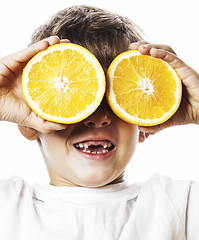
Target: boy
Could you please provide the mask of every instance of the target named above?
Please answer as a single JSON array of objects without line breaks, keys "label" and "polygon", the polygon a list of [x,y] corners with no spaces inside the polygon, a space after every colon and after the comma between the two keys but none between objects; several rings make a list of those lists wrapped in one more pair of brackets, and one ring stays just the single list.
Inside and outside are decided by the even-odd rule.
[{"label": "boy", "polygon": [[[50,185],[41,186],[37,185],[30,186],[18,177],[0,181],[0,235],[2,240],[13,239],[46,239],[50,240],[75,239],[105,239],[124,240],[137,239],[142,240],[199,239],[199,216],[197,202],[199,198],[199,185],[186,181],[175,181],[159,175],[152,176],[146,183],[129,185],[123,180],[124,171],[135,150],[137,140],[143,142],[149,135],[169,126],[192,123],[199,124],[199,75],[176,56],[173,50],[168,46],[152,44],[142,41],[138,29],[130,20],[94,7],[82,6],[76,6],[61,11],[46,24],[42,26],[34,33],[31,45],[24,50],[1,59],[0,64],[0,119],[17,123],[22,134],[29,140],[37,140],[43,155],[50,176]],[[83,46],[93,53],[98,59],[106,72],[111,61],[120,53],[129,49],[138,49],[142,54],[146,54],[163,59],[176,69],[182,80],[184,89],[182,102],[179,109],[173,117],[165,123],[154,127],[140,127],[127,123],[120,119],[112,112],[104,98],[99,108],[90,116],[80,123],[65,125],[46,121],[35,114],[26,103],[21,92],[21,73],[28,60],[38,52],[45,49],[50,45],[69,41]],[[91,145],[96,146],[95,154],[90,154],[76,149],[81,144],[85,150]],[[101,152],[103,148],[108,149],[105,153]],[[102,148],[98,148],[100,144]]]}]

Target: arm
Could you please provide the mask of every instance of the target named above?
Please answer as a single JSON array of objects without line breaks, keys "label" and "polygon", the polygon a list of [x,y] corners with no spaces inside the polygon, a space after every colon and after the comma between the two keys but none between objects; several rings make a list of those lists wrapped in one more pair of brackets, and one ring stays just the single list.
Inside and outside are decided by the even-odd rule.
[{"label": "arm", "polygon": [[[66,125],[64,125],[47,121],[38,116],[27,104],[22,94],[21,85],[21,77],[23,69],[27,63],[34,55],[40,51],[44,50],[51,45],[60,43],[60,38],[53,36],[36,43],[23,50],[0,59],[0,120],[4,121],[8,121],[12,122],[38,130],[38,131],[47,133],[56,130],[60,130],[66,128]],[[66,39],[65,42],[69,42]]]}]

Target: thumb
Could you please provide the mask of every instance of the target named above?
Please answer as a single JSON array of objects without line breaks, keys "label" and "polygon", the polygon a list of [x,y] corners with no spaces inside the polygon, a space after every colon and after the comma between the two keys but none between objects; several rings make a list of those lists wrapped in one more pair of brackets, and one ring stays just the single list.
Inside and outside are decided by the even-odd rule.
[{"label": "thumb", "polygon": [[29,116],[25,118],[23,122],[20,124],[26,127],[34,129],[38,131],[38,132],[45,133],[47,134],[52,132],[66,129],[68,125],[67,124],[63,124],[50,121],[46,120],[39,116],[33,111],[29,114]]},{"label": "thumb", "polygon": [[15,56],[16,61],[21,62],[25,62],[27,61],[37,53],[48,48],[49,46],[60,43],[60,39],[56,36],[51,36],[33,44],[26,48],[16,53],[15,53],[14,57]]},{"label": "thumb", "polygon": [[148,133],[152,135],[157,134],[155,133],[159,132],[164,129],[169,127],[173,126],[173,123],[171,119],[170,119],[165,122],[164,123],[153,126],[138,126],[138,128],[141,132]]},{"label": "thumb", "polygon": [[36,54],[41,51],[46,49],[51,45],[57,44],[60,43],[60,39],[56,36],[51,36],[51,37],[44,39],[38,42],[33,44],[28,47],[10,55],[5,58],[5,56],[3,59],[6,66],[10,69],[12,73],[16,72],[20,67],[21,66],[27,63],[27,61],[31,58]]}]

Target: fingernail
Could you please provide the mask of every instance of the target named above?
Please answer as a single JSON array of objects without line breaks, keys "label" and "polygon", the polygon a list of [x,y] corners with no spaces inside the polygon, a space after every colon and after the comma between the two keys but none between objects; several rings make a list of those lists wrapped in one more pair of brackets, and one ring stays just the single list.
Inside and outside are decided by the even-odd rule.
[{"label": "fingernail", "polygon": [[146,49],[150,46],[146,45],[141,45],[140,47],[144,49]]},{"label": "fingernail", "polygon": [[67,125],[63,124],[58,124],[60,125],[56,126],[56,130],[63,130],[67,128]]}]

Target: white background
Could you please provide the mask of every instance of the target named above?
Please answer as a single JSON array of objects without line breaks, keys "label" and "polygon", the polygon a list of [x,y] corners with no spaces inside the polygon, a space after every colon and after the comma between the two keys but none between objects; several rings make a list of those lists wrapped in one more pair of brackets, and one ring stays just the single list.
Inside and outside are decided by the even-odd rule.
[{"label": "white background", "polygon": [[[32,32],[40,25],[44,23],[55,13],[60,10],[69,6],[80,4],[94,5],[126,16],[132,19],[145,33],[145,39],[151,42],[171,45],[181,59],[198,71],[199,63],[199,34],[198,25],[199,21],[198,6],[197,0],[181,1],[183,0],[169,0],[165,1],[153,0],[133,0],[111,1],[105,0],[99,1],[87,0],[83,1],[73,0],[62,0],[52,1],[38,0],[30,1],[20,0],[16,1],[8,0],[1,3],[0,14],[0,56],[3,56],[26,47],[29,43]],[[191,179],[199,182],[199,126],[189,125],[167,129],[151,137],[143,144],[138,144],[137,151],[127,169],[126,174],[126,179],[131,182],[136,181],[142,181],[146,179],[156,172],[170,176],[176,179]],[[19,134],[17,126],[12,123],[1,122],[0,127],[0,178],[7,178],[13,175],[19,175],[30,183],[38,182],[45,183],[49,182],[48,175],[43,160],[36,142],[28,141]]]}]

